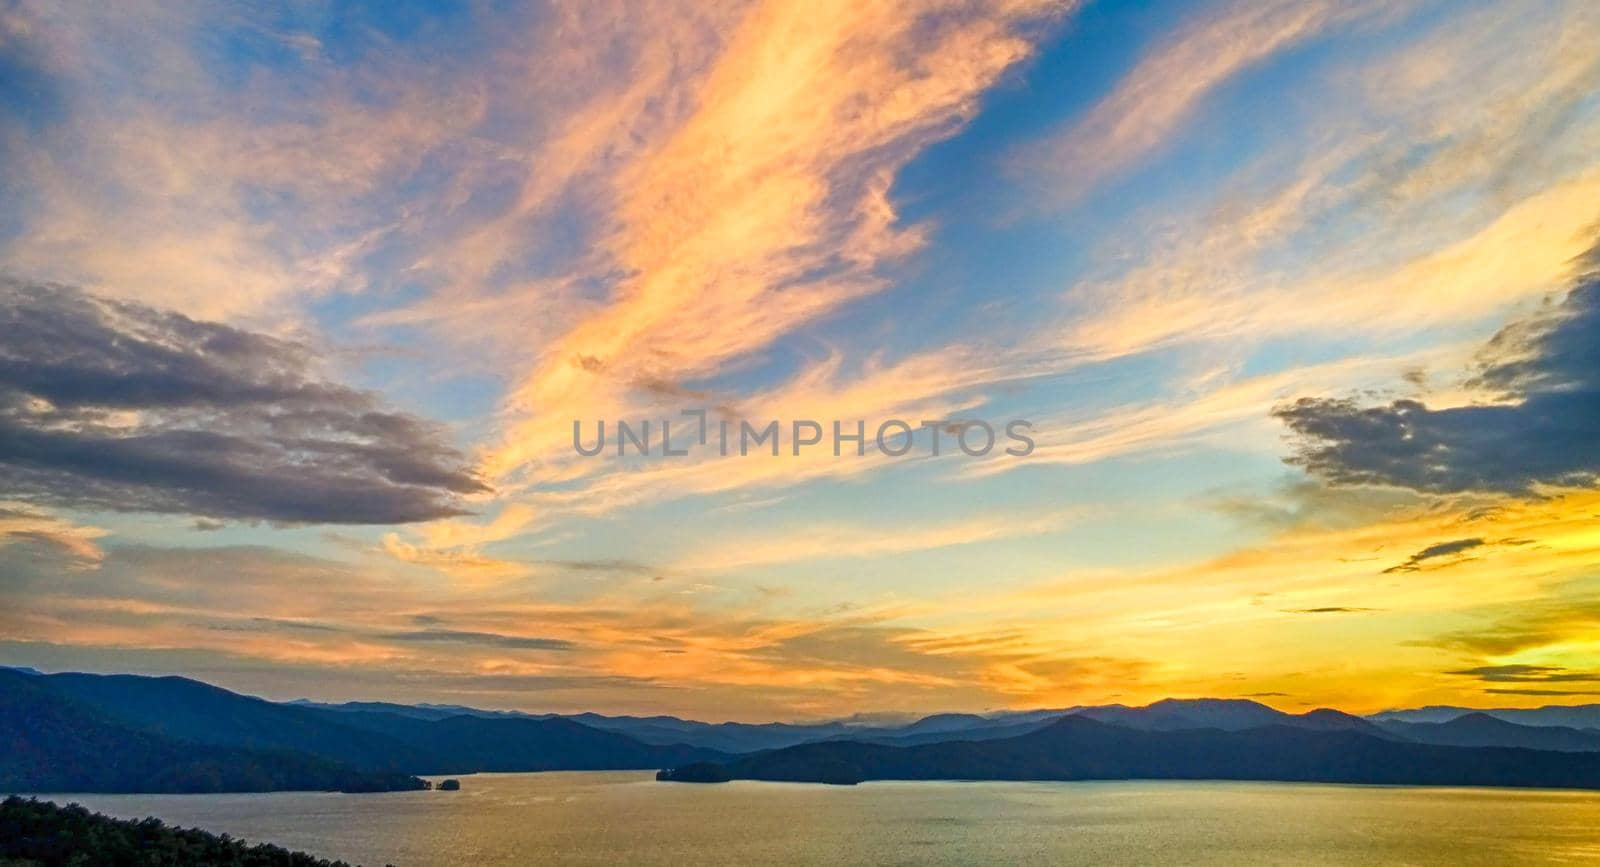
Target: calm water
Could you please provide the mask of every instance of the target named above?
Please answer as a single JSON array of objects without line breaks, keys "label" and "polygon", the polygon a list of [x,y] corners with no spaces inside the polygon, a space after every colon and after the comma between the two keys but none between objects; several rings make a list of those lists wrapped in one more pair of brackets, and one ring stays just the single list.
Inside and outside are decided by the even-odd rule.
[{"label": "calm water", "polygon": [[872,783],[850,788],[745,782],[709,786],[657,783],[641,772],[467,775],[461,791],[353,795],[281,794],[214,796],[51,796],[125,818],[147,816],[369,865],[671,864],[838,864],[1241,865],[1488,865],[1600,863],[1600,793],[1466,789],[1424,789],[1245,783],[1123,782],[1087,783]]}]

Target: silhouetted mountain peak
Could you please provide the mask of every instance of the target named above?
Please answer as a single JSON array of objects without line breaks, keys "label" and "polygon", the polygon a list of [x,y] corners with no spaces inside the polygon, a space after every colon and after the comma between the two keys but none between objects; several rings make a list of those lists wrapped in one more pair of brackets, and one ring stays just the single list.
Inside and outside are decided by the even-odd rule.
[{"label": "silhouetted mountain peak", "polygon": [[1145,730],[1174,730],[1210,728],[1233,731],[1265,726],[1291,719],[1289,715],[1259,703],[1245,699],[1202,699],[1164,699],[1143,707],[1128,707],[1121,704],[1082,708],[1070,715]]},{"label": "silhouetted mountain peak", "polygon": [[1394,738],[1393,734],[1364,718],[1331,708],[1318,708],[1302,714],[1291,716],[1291,725],[1299,728],[1326,731],[1352,731],[1383,738]]},{"label": "silhouetted mountain peak", "polygon": [[1481,711],[1475,711],[1455,718],[1440,725],[1448,728],[1463,729],[1468,728],[1502,730],[1509,728],[1527,728],[1527,727],[1508,722]]},{"label": "silhouetted mountain peak", "polygon": [[911,734],[924,733],[958,731],[990,724],[990,720],[980,715],[965,713],[940,713],[926,716],[900,729],[901,733]]}]

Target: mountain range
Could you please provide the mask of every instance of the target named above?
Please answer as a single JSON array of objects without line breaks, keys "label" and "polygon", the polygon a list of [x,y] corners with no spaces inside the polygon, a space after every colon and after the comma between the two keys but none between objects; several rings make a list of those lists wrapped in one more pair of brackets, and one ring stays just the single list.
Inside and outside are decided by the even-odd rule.
[{"label": "mountain range", "polygon": [[244,696],[187,678],[123,675],[33,674],[0,669],[0,791],[21,792],[194,792],[304,790],[376,791],[425,787],[416,774],[461,774],[486,771],[653,769],[689,762],[726,759],[728,754],[691,746],[658,746],[564,719],[534,719],[457,714],[434,719],[374,711],[334,711]]},{"label": "mountain range", "polygon": [[940,713],[899,725],[869,724],[857,719],[816,723],[710,723],[664,716],[555,715],[432,704],[272,702],[180,677],[59,673],[0,668],[0,791],[266,791],[290,789],[391,790],[426,786],[416,775],[505,771],[665,769],[663,780],[747,778],[848,782],[884,778],[1078,779],[1139,776],[1600,787],[1589,765],[1600,760],[1600,729],[1562,723],[1600,721],[1600,705],[1493,710],[1427,708],[1361,717],[1325,708],[1294,715],[1245,699],[1168,699],[1142,707],[1115,705],[977,714]]},{"label": "mountain range", "polygon": [[1180,729],[1136,729],[1074,714],[1063,717],[1034,732],[1010,738],[976,742],[958,740],[912,746],[849,742],[819,742],[763,752],[720,763],[700,763],[657,773],[658,781],[719,782],[735,779],[850,784],[871,780],[1018,780],[1195,779],[1418,785],[1543,787],[1600,789],[1600,751],[1575,754],[1505,747],[1466,747],[1419,744],[1348,729],[1306,728],[1280,724],[1231,731],[1218,728]]},{"label": "mountain range", "polygon": [[685,744],[726,753],[746,753],[826,740],[844,740],[905,746],[953,740],[992,740],[1029,733],[1072,714],[1137,729],[1172,730],[1203,728],[1238,730],[1280,723],[1306,729],[1352,729],[1374,736],[1442,745],[1523,747],[1565,751],[1600,750],[1600,704],[1497,709],[1434,706],[1415,710],[1389,710],[1363,717],[1325,708],[1293,715],[1247,699],[1202,699],[1166,699],[1140,708],[1118,704],[975,714],[942,712],[897,725],[867,724],[852,720],[809,723],[711,723],[666,716],[609,716],[589,712],[565,715],[479,709],[457,705],[407,705],[379,702],[317,703],[299,699],[287,704],[339,711],[374,711],[434,720],[462,714],[495,718],[563,719],[625,735],[651,745]]}]

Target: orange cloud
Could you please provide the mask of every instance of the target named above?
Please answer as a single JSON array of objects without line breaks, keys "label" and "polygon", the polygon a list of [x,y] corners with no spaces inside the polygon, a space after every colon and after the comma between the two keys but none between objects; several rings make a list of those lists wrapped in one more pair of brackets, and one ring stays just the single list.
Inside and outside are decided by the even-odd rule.
[{"label": "orange cloud", "polygon": [[96,542],[107,533],[99,528],[76,524],[24,503],[0,501],[0,548],[10,545],[39,544],[55,549],[65,554],[76,568],[88,568],[99,562],[105,554]]},{"label": "orange cloud", "polygon": [[708,375],[882,285],[873,268],[918,246],[918,231],[898,226],[884,195],[895,170],[928,143],[948,134],[975,111],[979,96],[996,78],[1032,52],[1021,27],[1058,10],[1043,0],[982,7],[958,1],[911,7],[898,3],[763,3],[742,17],[694,94],[696,109],[658,147],[623,166],[618,176],[615,227],[604,244],[624,278],[608,302],[584,317],[548,349],[509,399],[513,420],[503,445],[488,455],[487,466],[500,477],[564,454],[573,418],[617,417],[642,400],[635,390],[647,383],[677,384]]}]

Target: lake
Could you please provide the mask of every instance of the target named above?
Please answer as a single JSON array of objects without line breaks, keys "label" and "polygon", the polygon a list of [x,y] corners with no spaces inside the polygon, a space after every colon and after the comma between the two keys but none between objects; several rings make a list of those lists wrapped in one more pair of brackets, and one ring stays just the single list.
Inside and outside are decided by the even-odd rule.
[{"label": "lake", "polygon": [[349,795],[318,793],[227,795],[49,795],[125,819],[147,816],[362,864],[431,867],[438,865],[611,864],[650,865],[895,864],[1186,865],[1540,865],[1600,863],[1600,793],[1538,790],[1456,789],[1210,782],[964,783],[951,782],[875,782],[852,787],[746,782],[706,786],[655,782],[647,773],[588,772],[464,775],[461,790]]}]

